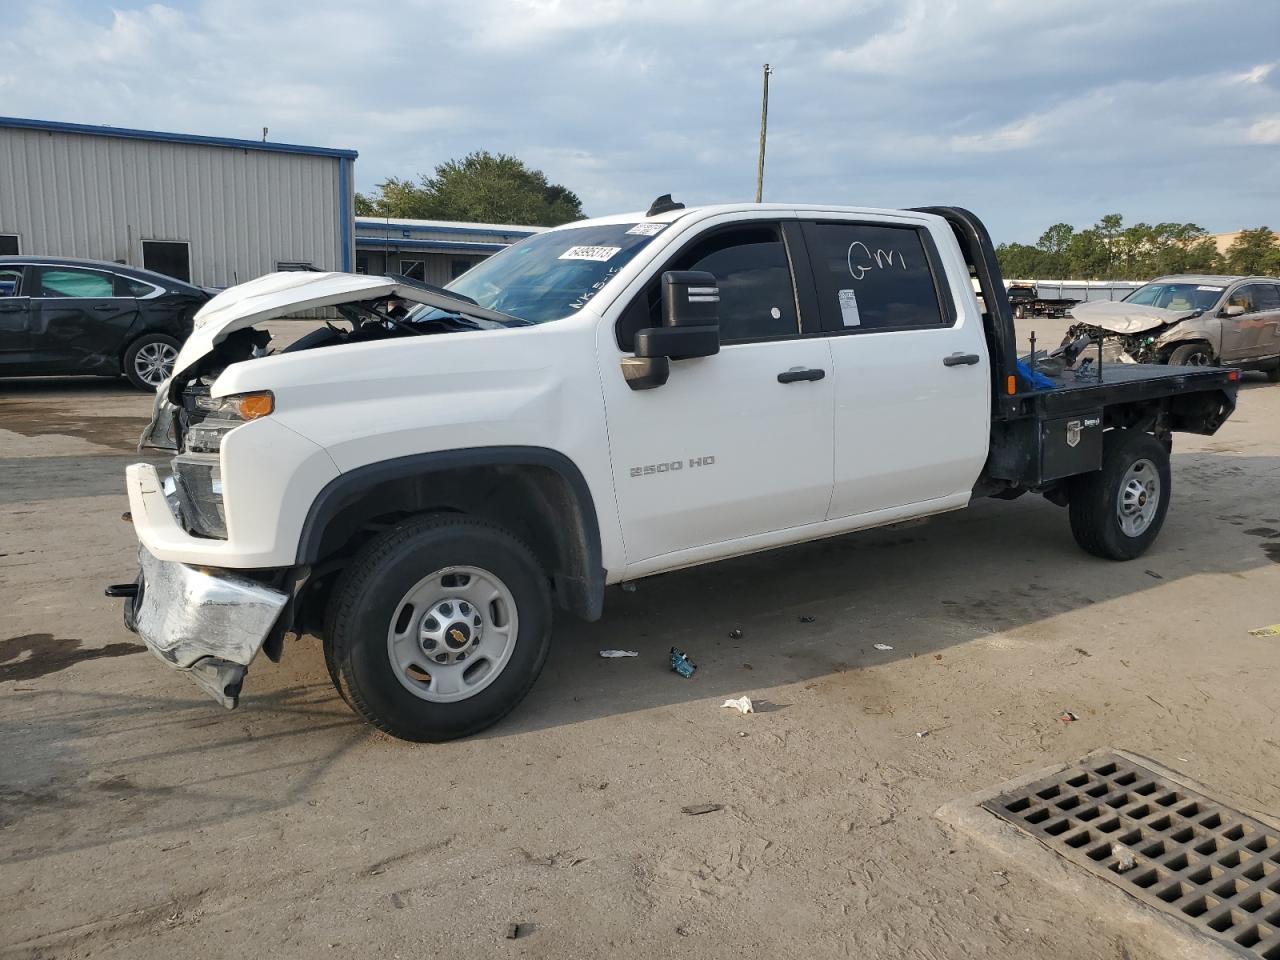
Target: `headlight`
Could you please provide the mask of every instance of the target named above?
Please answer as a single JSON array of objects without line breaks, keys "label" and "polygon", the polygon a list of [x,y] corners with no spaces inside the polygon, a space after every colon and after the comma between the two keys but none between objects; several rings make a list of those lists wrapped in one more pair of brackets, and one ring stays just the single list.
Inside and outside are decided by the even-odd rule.
[{"label": "headlight", "polygon": [[274,410],[274,396],[268,391],[214,398],[203,394],[188,395],[185,400],[188,422],[184,437],[184,451],[171,462],[184,526],[193,534],[222,539],[227,537],[220,465],[220,450],[223,436],[247,422],[269,415]]},{"label": "headlight", "polygon": [[249,421],[271,414],[274,408],[274,396],[269,390],[217,398],[206,396],[197,396],[194,401],[195,408],[206,416],[211,418]]},{"label": "headlight", "polygon": [[189,532],[208,537],[226,539],[227,535],[219,456],[203,454],[184,454],[173,459],[172,463],[182,518]]}]

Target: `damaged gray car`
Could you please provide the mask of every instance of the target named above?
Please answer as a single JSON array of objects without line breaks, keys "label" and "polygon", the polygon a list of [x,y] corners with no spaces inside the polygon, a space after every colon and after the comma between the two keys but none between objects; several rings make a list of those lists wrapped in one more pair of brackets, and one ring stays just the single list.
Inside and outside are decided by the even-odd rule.
[{"label": "damaged gray car", "polygon": [[1103,344],[1104,356],[1123,362],[1199,366],[1228,366],[1265,371],[1272,382],[1280,382],[1280,281],[1274,278],[1202,275],[1184,275],[1159,278],[1139,288],[1121,302],[1098,301],[1079,304],[1071,312],[1076,322],[1068,331],[1064,344],[1083,336]]}]

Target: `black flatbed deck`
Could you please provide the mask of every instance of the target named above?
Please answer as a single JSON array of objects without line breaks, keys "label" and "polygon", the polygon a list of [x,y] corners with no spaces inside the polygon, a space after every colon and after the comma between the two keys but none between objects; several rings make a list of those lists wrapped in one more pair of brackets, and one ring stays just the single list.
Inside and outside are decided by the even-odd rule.
[{"label": "black flatbed deck", "polygon": [[1044,416],[1060,416],[1123,403],[1147,401],[1186,394],[1217,390],[1226,390],[1234,392],[1240,372],[1228,368],[1192,367],[1110,362],[1090,371],[1086,379],[1077,379],[1076,372],[1069,370],[1054,380],[1055,386],[1049,389],[1021,391],[1015,396],[1019,400],[1030,401],[1030,414]]}]

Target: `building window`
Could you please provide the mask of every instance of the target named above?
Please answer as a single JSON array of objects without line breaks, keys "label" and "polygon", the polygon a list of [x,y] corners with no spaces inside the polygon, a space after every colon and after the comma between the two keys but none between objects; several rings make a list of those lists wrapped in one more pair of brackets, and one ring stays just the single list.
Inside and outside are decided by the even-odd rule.
[{"label": "building window", "polygon": [[456,279],[469,270],[474,263],[466,259],[455,259],[451,261],[451,269],[450,271],[451,279]]},{"label": "building window", "polygon": [[275,269],[279,272],[311,272],[318,270],[310,261],[277,261]]},{"label": "building window", "polygon": [[368,274],[368,256],[358,256],[356,258],[355,272],[358,274]]},{"label": "building window", "polygon": [[400,273],[407,278],[425,282],[425,261],[420,259],[416,260],[409,260],[401,258],[400,263]]},{"label": "building window", "polygon": [[183,241],[164,241],[143,239],[143,268],[189,283],[191,279],[190,260],[190,243]]},{"label": "building window", "polygon": [[19,244],[19,236],[16,234],[0,234],[0,256],[15,256],[20,253]]}]

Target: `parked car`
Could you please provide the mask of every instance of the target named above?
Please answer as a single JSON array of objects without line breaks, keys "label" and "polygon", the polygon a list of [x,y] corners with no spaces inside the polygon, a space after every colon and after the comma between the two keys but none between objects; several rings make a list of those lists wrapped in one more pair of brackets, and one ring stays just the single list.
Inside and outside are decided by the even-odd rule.
[{"label": "parked car", "polygon": [[0,256],[0,376],[74,375],[125,376],[136,388],[153,392],[170,373],[182,343],[191,332],[194,314],[212,296],[209,292],[161,274],[107,262],[46,257]]},{"label": "parked car", "polygon": [[[740,204],[686,209],[662,197],[648,211],[559,226],[502,250],[442,289],[400,278],[332,273],[268,275],[220,294],[202,310],[143,440],[176,453],[167,472],[145,462],[127,467],[126,482],[142,571],[136,581],[108,588],[151,651],[231,708],[256,657],[280,659],[288,633],[320,633],[334,685],[363,718],[399,738],[433,741],[474,733],[503,717],[529,690],[548,656],[554,606],[591,621],[601,616],[606,586],[747,553],[963,508],[975,499],[1037,493],[1068,510],[1071,530],[1084,551],[1117,561],[1138,557],[1157,537],[1169,506],[1172,431],[1213,434],[1234,409],[1239,371],[1106,365],[1099,375],[1037,390],[1017,357],[1013,318],[989,234],[973,214],[951,207],[904,210]],[[329,304],[347,319],[270,354],[264,321]],[[417,304],[404,316],[387,312],[391,300]],[[980,310],[969,277],[978,277],[986,310]]]},{"label": "parked car", "polygon": [[1180,275],[1159,278],[1141,287],[1120,302],[1092,302],[1076,305],[1071,312],[1077,323],[1071,327],[1064,342],[1069,342],[1083,333],[1102,340],[1114,358],[1130,362],[1198,366],[1224,365],[1266,371],[1271,382],[1280,382],[1280,279],[1254,276]]}]

